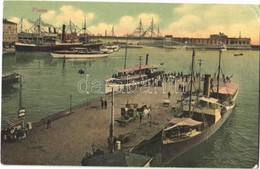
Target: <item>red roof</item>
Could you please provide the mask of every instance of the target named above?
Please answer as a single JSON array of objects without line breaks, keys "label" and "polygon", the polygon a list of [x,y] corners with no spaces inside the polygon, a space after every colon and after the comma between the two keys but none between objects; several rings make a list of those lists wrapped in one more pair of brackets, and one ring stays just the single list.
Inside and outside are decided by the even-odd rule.
[{"label": "red roof", "polygon": [[142,69],[148,69],[153,68],[153,66],[147,65],[141,65],[141,67],[139,66],[129,68],[125,69],[115,70],[116,72],[121,73],[134,71]]}]

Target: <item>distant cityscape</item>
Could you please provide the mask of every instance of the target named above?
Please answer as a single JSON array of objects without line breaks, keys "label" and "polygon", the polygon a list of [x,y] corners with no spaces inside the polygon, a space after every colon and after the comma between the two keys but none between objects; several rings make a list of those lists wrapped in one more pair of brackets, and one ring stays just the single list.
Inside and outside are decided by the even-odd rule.
[{"label": "distant cityscape", "polygon": [[[85,42],[94,41],[114,43],[126,43],[127,39],[129,42],[127,43],[134,43],[144,45],[160,47],[171,48],[178,48],[182,47],[189,48],[215,49],[220,47],[220,45],[224,45],[228,49],[240,49],[244,50],[259,49],[259,45],[251,45],[251,38],[243,37],[241,35],[241,31],[238,37],[229,37],[225,34],[221,32],[216,34],[212,34],[207,38],[174,37],[173,35],[162,35],[158,26],[154,24],[152,20],[149,28],[145,30],[142,25],[142,21],[140,20],[139,24],[133,32],[128,35],[122,36],[116,36],[113,26],[109,35],[106,30],[104,35],[100,35],[102,34],[95,35],[87,31],[86,25],[81,29],[79,28],[71,22],[69,26],[62,25],[62,29],[66,30],[65,38],[61,41],[66,42]],[[61,40],[62,35],[60,31],[61,29],[49,26],[41,26],[41,22],[39,17],[39,20],[35,23],[34,27],[29,32],[28,30],[24,31],[23,28],[22,23],[16,23],[3,19],[3,48],[15,46],[15,42],[30,43],[34,43],[37,41],[43,43],[52,43],[58,40]]]}]

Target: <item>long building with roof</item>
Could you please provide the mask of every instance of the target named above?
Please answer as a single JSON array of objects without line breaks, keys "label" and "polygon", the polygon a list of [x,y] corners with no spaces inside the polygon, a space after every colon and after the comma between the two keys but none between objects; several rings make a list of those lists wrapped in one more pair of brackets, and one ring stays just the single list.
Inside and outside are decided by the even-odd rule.
[{"label": "long building with roof", "polygon": [[178,37],[174,37],[171,35],[166,35],[164,39],[164,45],[167,46],[177,46],[179,45],[184,46],[188,48],[197,48],[212,49],[216,49],[223,45],[228,49],[251,49],[251,39],[246,37],[241,37],[241,35],[237,38],[233,37],[229,37],[223,33],[220,32],[219,34],[213,34],[208,38],[198,38]]}]

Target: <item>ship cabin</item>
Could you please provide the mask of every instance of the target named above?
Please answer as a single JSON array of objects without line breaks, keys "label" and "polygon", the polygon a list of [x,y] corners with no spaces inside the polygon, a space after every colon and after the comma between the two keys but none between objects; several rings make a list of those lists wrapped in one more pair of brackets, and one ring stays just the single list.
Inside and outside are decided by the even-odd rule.
[{"label": "ship cabin", "polygon": [[222,109],[222,105],[220,104],[218,99],[212,98],[200,97],[198,103],[198,107],[195,108],[195,111],[200,113],[201,115],[207,117],[204,120],[206,119],[206,122],[209,126],[215,123],[220,119],[222,115],[221,116]]},{"label": "ship cabin", "polygon": [[221,115],[222,109],[222,105],[217,101],[219,100],[214,98],[200,97],[196,103],[196,106],[192,106],[191,111],[190,113],[189,110],[189,105],[183,105],[183,113],[180,115],[179,113],[178,116],[180,118],[187,118],[189,117],[195,120],[200,121],[205,123],[205,125],[209,126],[215,123],[221,118],[222,114]]},{"label": "ship cabin", "polygon": [[189,118],[172,118],[168,126],[165,127],[162,134],[162,138],[163,144],[168,144],[184,140],[185,139],[189,139],[187,138],[193,137],[201,133],[203,126],[203,122],[197,121],[193,119]]}]

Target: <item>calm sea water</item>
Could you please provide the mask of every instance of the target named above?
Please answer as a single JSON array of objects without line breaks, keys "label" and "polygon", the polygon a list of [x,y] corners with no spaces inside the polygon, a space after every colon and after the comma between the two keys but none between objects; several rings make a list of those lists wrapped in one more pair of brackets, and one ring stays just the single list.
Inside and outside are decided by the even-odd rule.
[{"label": "calm sea water", "polygon": [[[72,105],[74,106],[102,96],[102,93],[91,93],[91,86],[91,82],[95,80],[99,83],[104,83],[104,79],[112,74],[114,70],[123,68],[125,51],[122,49],[106,58],[90,60],[62,60],[54,59],[47,53],[17,53],[16,55],[4,56],[3,60],[2,70],[3,74],[14,72],[22,73],[23,79],[22,101],[27,110],[27,121],[37,121],[46,116],[69,108],[70,102],[70,95],[72,95]],[[258,163],[258,126],[259,78],[259,55],[258,51],[224,51],[223,56],[222,68],[224,73],[229,76],[233,74],[233,79],[239,83],[239,94],[237,100],[237,105],[230,117],[220,129],[211,137],[203,143],[182,155],[173,161],[169,166],[178,167],[219,167],[224,168],[229,167],[250,168]],[[155,65],[160,65],[165,68],[166,72],[182,72],[185,74],[190,72],[191,58],[192,51],[147,47],[140,49],[128,49],[127,66],[139,65],[139,56],[142,56],[142,63],[145,63],[145,55],[149,53],[149,63]],[[5,119],[12,118],[16,118],[19,102],[19,84],[14,85],[2,88],[2,124]],[[196,51],[196,72],[199,72],[198,60],[203,59],[201,72],[213,74],[217,71],[218,51]],[[89,76],[78,74],[79,69],[83,69]],[[244,56],[234,56],[234,53],[244,53]],[[79,91],[79,82],[86,82],[87,78],[87,86],[82,83]],[[90,94],[86,93],[86,89]]]}]

